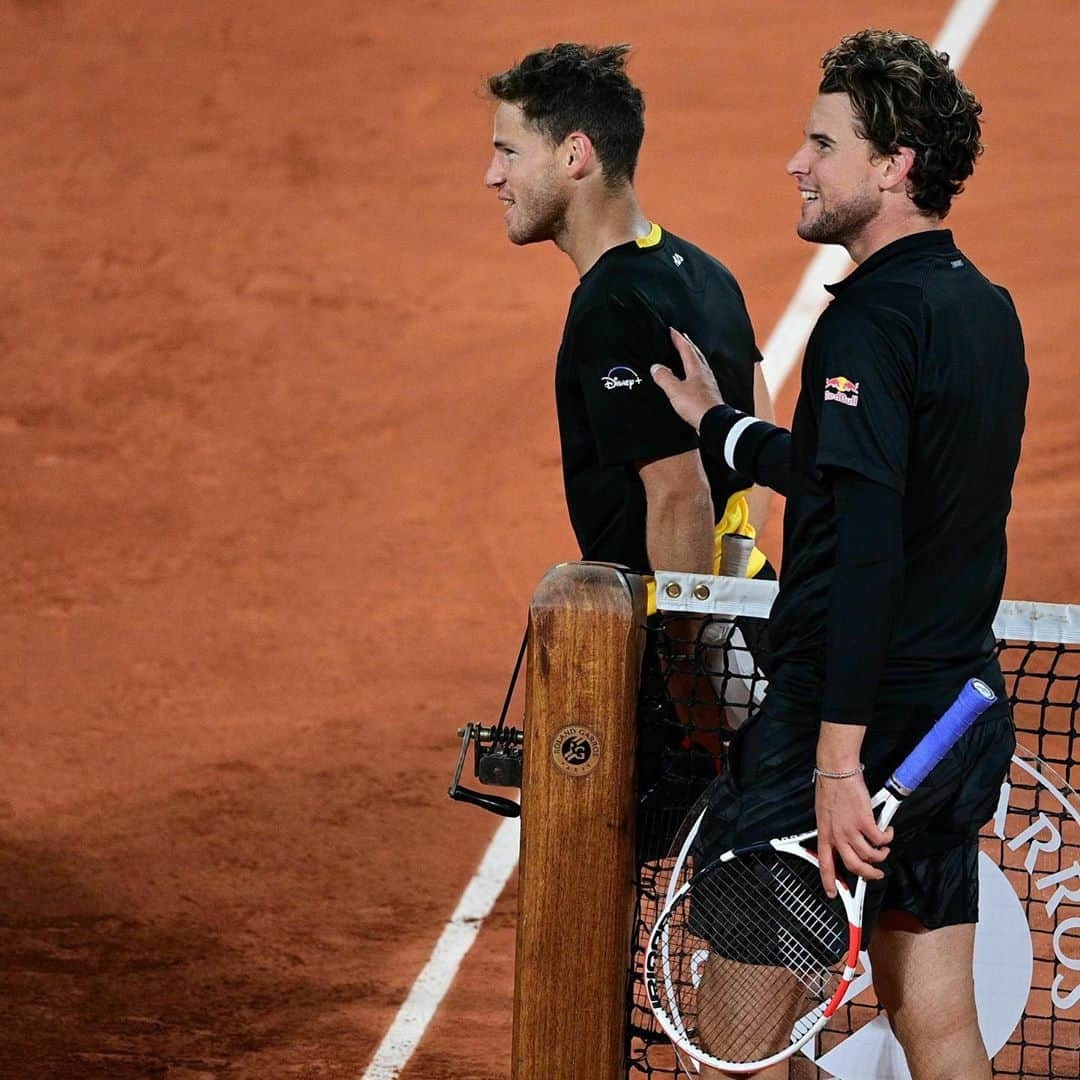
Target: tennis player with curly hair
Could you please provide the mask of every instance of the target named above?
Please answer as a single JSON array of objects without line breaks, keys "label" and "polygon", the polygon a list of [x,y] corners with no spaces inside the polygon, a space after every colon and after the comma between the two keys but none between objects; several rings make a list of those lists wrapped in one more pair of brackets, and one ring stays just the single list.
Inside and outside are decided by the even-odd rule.
[{"label": "tennis player with curly hair", "polygon": [[[801,196],[798,234],[809,242],[843,244],[858,267],[829,290],[834,296],[809,338],[791,432],[761,421],[726,402],[689,339],[673,333],[687,376],[683,381],[661,366],[653,374],[683,418],[699,431],[703,452],[786,495],[782,573],[769,629],[775,665],[765,704],[736,736],[730,772],[718,781],[701,837],[705,860],[739,845],[817,827],[823,885],[834,896],[836,874],[844,870],[867,877],[867,927],[878,912],[870,949],[875,986],[916,1080],[990,1080],[992,1071],[978,1025],[972,975],[975,924],[978,917],[978,831],[991,816],[1015,743],[992,627],[1006,573],[1005,527],[1022,437],[1028,380],[1020,325],[1010,295],[979,272],[942,224],[981,152],[980,104],[949,67],[948,58],[917,37],[869,29],[845,39],[822,58],[823,75],[801,145],[787,166]],[[999,696],[883,832],[876,827],[868,798],[972,675],[985,680]],[[739,1003],[732,999],[711,1018],[720,1031]],[[788,1074],[784,1063],[757,1074],[775,1080]]]}]

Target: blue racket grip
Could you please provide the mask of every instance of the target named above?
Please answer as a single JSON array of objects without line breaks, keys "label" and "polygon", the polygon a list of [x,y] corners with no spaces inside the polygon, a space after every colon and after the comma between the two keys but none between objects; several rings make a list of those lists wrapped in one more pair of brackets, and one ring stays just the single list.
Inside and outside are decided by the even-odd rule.
[{"label": "blue racket grip", "polygon": [[969,679],[953,703],[894,772],[889,783],[902,795],[906,795],[918,787],[932,770],[981,714],[996,701],[996,694],[981,680]]}]

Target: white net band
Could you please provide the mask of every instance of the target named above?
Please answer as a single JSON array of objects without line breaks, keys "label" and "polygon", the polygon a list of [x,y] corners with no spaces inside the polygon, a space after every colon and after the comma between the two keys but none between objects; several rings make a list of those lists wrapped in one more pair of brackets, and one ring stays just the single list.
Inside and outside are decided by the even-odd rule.
[{"label": "white net band", "polygon": [[[743,616],[767,618],[778,589],[776,581],[769,581],[663,571],[656,572],[657,609],[662,612],[679,612],[734,617]],[[994,621],[994,634],[1000,640],[1080,645],[1080,606],[1028,601],[1003,600]]]}]

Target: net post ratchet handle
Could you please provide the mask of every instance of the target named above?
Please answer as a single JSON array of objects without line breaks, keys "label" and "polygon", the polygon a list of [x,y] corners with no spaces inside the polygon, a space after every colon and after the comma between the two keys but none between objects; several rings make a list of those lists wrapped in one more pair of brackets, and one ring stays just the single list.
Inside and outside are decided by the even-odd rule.
[{"label": "net post ratchet handle", "polygon": [[891,775],[888,786],[902,797],[909,794],[922,783],[928,775],[975,721],[997,700],[997,696],[987,684],[973,677],[965,685],[953,703]]},{"label": "net post ratchet handle", "polygon": [[449,790],[449,796],[453,800],[472,804],[500,816],[514,818],[519,817],[521,812],[520,804],[513,800],[505,797],[476,791],[465,787],[459,784],[453,784]]},{"label": "net post ratchet handle", "polygon": [[520,803],[505,797],[477,791],[463,786],[460,782],[470,743],[474,741],[479,753],[479,738],[478,725],[470,723],[457,732],[462,738],[462,744],[454,775],[448,791],[449,797],[453,800],[474,805],[503,817],[520,817]]}]

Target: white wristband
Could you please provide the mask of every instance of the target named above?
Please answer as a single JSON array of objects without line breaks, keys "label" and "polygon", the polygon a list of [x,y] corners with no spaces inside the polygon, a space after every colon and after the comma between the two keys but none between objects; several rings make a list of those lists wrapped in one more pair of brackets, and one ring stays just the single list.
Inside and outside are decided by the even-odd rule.
[{"label": "white wristband", "polygon": [[724,459],[729,468],[735,470],[734,453],[738,439],[747,428],[759,420],[753,416],[744,416],[731,427],[724,442],[723,455]]}]

